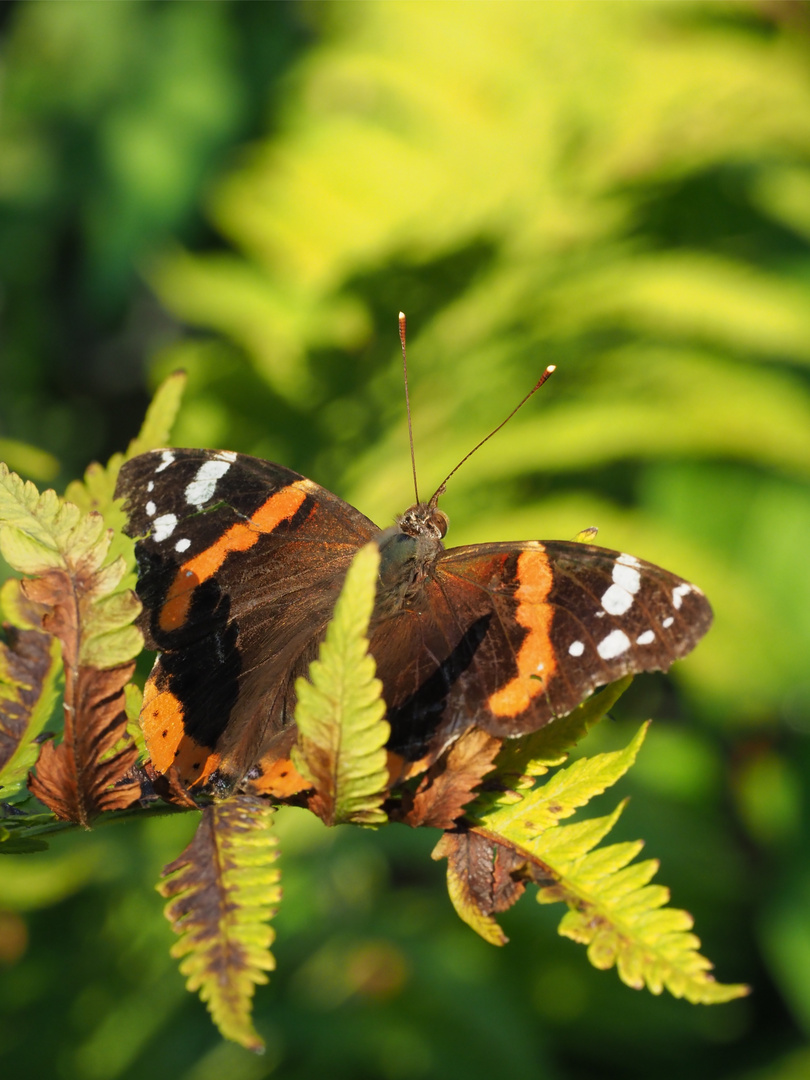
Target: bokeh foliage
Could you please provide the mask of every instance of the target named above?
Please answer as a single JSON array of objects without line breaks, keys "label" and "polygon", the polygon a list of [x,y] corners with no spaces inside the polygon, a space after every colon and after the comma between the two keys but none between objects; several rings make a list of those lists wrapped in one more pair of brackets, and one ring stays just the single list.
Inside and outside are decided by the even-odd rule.
[{"label": "bokeh foliage", "polygon": [[395,314],[406,310],[419,481],[428,490],[511,408],[549,362],[559,367],[546,389],[454,477],[443,505],[452,519],[450,542],[572,535],[595,523],[602,543],[657,561],[700,583],[716,606],[716,628],[672,680],[639,678],[611,730],[594,732],[585,752],[622,745],[636,718],[658,717],[626,788],[633,796],[621,826],[662,858],[675,903],[692,911],[721,978],[753,984],[752,999],[709,1011],[639,996],[592,971],[536,905],[522,904],[504,921],[513,944],[493,951],[454,920],[427,837],[394,828],[375,835],[324,829],[292,811],[279,814],[285,898],[276,924],[278,972],[257,1000],[257,1025],[269,1048],[261,1062],[219,1042],[166,955],[170,936],[150,884],[187,839],[192,822],[161,821],[67,839],[51,853],[0,867],[0,1054],[11,1075],[54,1074],[84,1080],[179,1077],[350,1076],[703,1077],[798,1080],[810,1069],[810,869],[805,788],[810,778],[810,580],[803,551],[810,528],[810,12],[803,2],[493,3],[64,3],[9,5],[3,30],[0,129],[0,277],[2,284],[1,456],[36,479],[77,476],[90,458],[122,449],[143,414],[143,360],[152,383],[177,366],[190,374],[176,442],[242,450],[284,462],[343,495],[382,525],[411,501]]}]

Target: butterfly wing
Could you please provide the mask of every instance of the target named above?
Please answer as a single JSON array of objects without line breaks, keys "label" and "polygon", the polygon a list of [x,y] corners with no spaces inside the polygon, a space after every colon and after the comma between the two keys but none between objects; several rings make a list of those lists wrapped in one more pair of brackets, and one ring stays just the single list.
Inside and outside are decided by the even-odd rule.
[{"label": "butterfly wing", "polygon": [[216,771],[226,779],[240,778],[291,721],[292,684],[311,659],[331,615],[347,569],[355,552],[380,530],[346,502],[292,470],[248,456],[225,452],[172,449],[142,454],[123,465],[116,494],[124,497],[139,565],[138,593],[145,607],[141,621],[148,647],[162,652],[146,685],[141,721],[152,761],[159,773],[175,763],[184,782],[200,782]]},{"label": "butterfly wing", "polygon": [[389,707],[392,734],[389,746],[413,761],[430,749],[431,757],[472,723],[500,737],[521,735],[571,711],[597,687],[640,671],[665,670],[694,647],[712,622],[711,606],[697,587],[656,566],[620,552],[572,542],[531,542],[523,544],[491,544],[451,549],[439,558],[420,606],[407,608],[377,626],[371,643]]}]

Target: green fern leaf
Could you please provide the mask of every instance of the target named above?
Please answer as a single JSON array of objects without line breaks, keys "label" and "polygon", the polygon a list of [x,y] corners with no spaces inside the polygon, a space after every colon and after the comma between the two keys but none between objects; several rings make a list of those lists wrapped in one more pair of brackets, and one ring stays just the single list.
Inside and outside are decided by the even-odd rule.
[{"label": "green fern leaf", "polygon": [[139,784],[130,772],[138,755],[131,741],[125,738],[126,721],[124,687],[133,674],[133,660],[144,644],[141,632],[132,624],[142,605],[123,579],[127,568],[124,558],[109,559],[111,534],[99,512],[83,513],[76,505],[59,499],[53,491],[39,492],[0,464],[0,550],[12,567],[33,577],[20,585],[23,596],[40,607],[41,628],[59,640],[65,674],[64,733],[61,743],[46,742],[42,747],[29,789],[61,818],[88,824],[99,811],[126,808],[139,796]]},{"label": "green fern leaf", "polygon": [[187,381],[185,371],[175,371],[160,384],[147,410],[144,421],[138,434],[129,444],[124,459],[128,460],[142,453],[165,446],[170,440],[171,432],[178,414]]},{"label": "green fern leaf", "polygon": [[[58,592],[73,608],[70,618],[72,633],[80,631],[78,663],[99,668],[108,668],[128,662],[142,650],[143,636],[132,624],[140,609],[140,603],[123,581],[127,566],[122,558],[108,559],[111,536],[100,513],[94,511],[84,514],[75,504],[60,500],[52,489],[40,494],[31,482],[24,482],[0,463],[0,550],[8,563],[19,572],[39,576],[40,581],[26,583],[27,594],[53,607]],[[60,636],[58,626],[46,628]]]},{"label": "green fern leaf", "polygon": [[507,836],[521,843],[556,825],[560,819],[571,816],[577,809],[618,781],[633,764],[649,724],[644,724],[636,736],[624,750],[579,759],[570,766],[557,771],[547,783],[526,794],[517,803],[512,799],[496,801],[491,809],[473,810],[473,815],[478,823],[495,834]]},{"label": "green fern leaf", "polygon": [[23,573],[37,574],[51,568],[65,568],[64,550],[67,540],[77,526],[81,516],[78,508],[69,503],[62,503],[54,491],[49,489],[41,495],[33,483],[23,481],[0,461],[0,551],[10,566]]},{"label": "green fern leaf", "polygon": [[[633,863],[643,845],[641,841],[624,842],[597,848],[618,819],[626,803],[604,817],[562,826],[558,822],[617,781],[634,762],[648,726],[644,725],[626,749],[581,760],[557,772],[544,786],[478,817],[481,831],[491,842],[511,847],[525,863],[527,877],[542,878],[537,900],[542,903],[565,902],[570,909],[560,922],[559,933],[587,946],[589,961],[600,970],[616,966],[621,980],[633,988],[646,987],[655,994],[667,990],[694,1003],[718,1003],[747,994],[747,986],[718,984],[710,974],[712,964],[697,951],[701,942],[691,931],[693,920],[687,912],[665,907],[670,897],[668,888],[650,883],[660,865],[654,859]],[[493,931],[485,924],[486,936]]]},{"label": "green fern leaf", "polygon": [[218,804],[207,807],[192,842],[180,857],[165,867],[157,890],[169,900],[164,911],[179,939],[172,948],[172,955],[181,960],[180,971],[186,977],[188,990],[199,993],[223,1036],[257,1052],[264,1047],[251,1022],[251,1004],[256,985],[267,982],[266,972],[276,967],[270,948],[275,935],[269,923],[281,899],[280,873],[275,864],[278,842],[272,831],[274,809],[264,801],[240,794]]},{"label": "green fern leaf", "polygon": [[559,933],[587,946],[590,963],[603,970],[616,965],[621,980],[637,990],[645,986],[656,995],[666,989],[676,997],[684,997],[692,1003],[722,1003],[749,993],[746,985],[726,985],[716,982],[710,973],[712,964],[698,952],[700,941],[691,931],[694,922],[689,912],[665,907],[671,895],[666,887],[648,884],[658,869],[658,861],[652,859],[628,865],[640,849],[641,843],[623,843],[576,856],[567,846],[565,833],[576,825],[557,828],[557,855],[545,850],[543,857],[560,877],[558,883],[538,890],[539,903],[566,902],[570,909],[560,923]]},{"label": "green fern leaf", "polygon": [[[567,751],[580,742],[595,724],[605,716],[632,682],[632,676],[627,676],[604,688],[601,692],[592,695],[569,714],[538,730],[520,738],[506,740],[496,762],[496,774],[513,788],[519,789],[533,786],[534,778],[546,774],[550,767],[561,765],[567,758]],[[499,801],[511,801],[508,796],[491,796],[475,805],[479,809],[493,806]]]},{"label": "green fern leaf", "polygon": [[51,481],[58,474],[60,467],[58,459],[46,451],[27,443],[14,439],[4,437],[0,439],[0,458],[10,464],[13,469],[40,481]]},{"label": "green fern leaf", "polygon": [[369,544],[355,555],[317,660],[310,667],[311,682],[301,678],[296,681],[298,741],[292,761],[298,771],[313,782],[316,791],[309,805],[328,825],[346,822],[367,825],[383,824],[387,819],[382,807],[388,778],[385,747],[390,731],[381,694],[382,685],[375,675],[375,663],[368,650],[366,633],[374,602],[379,556],[377,545]]}]

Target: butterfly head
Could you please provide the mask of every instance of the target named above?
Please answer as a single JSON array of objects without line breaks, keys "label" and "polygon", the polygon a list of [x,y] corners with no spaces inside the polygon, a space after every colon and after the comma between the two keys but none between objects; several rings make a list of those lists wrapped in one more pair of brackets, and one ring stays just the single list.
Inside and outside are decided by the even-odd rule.
[{"label": "butterfly head", "polygon": [[426,537],[437,540],[443,539],[447,532],[449,524],[449,520],[446,514],[436,506],[433,499],[428,503],[418,503],[412,506],[396,520],[399,530],[409,536],[416,537]]}]

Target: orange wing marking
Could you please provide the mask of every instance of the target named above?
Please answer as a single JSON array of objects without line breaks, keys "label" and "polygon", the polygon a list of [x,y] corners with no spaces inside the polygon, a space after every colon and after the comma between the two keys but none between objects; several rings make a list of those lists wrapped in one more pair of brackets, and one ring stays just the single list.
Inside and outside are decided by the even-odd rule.
[{"label": "orange wing marking", "polygon": [[194,589],[217,572],[231,552],[248,550],[257,542],[262,534],[270,533],[283,521],[290,519],[300,507],[306,498],[306,492],[295,486],[287,486],[269,498],[252,516],[248,522],[235,524],[211,546],[181,565],[169,589],[164,603],[160,611],[159,624],[162,630],[169,631],[179,628],[186,621]]},{"label": "orange wing marking", "polygon": [[164,774],[174,761],[179,746],[184,736],[183,713],[182,703],[170,692],[160,690],[150,678],[145,685],[140,721],[152,763],[157,772]]},{"label": "orange wing marking", "polygon": [[153,767],[160,774],[165,773],[173,763],[177,766],[179,776],[184,783],[196,783],[208,777],[219,764],[219,756],[208,748],[197,743],[184,732],[184,709],[181,701],[169,691],[159,689],[150,678],[146,683],[140,721]]},{"label": "orange wing marking", "polygon": [[518,604],[515,620],[528,631],[520,647],[517,658],[517,674],[505,685],[489,697],[488,704],[494,715],[513,717],[525,711],[537,695],[543,693],[549,680],[557,667],[550,636],[553,608],[547,601],[552,584],[552,576],[547,555],[541,546],[522,552],[518,558],[517,571],[519,586],[515,593]]},{"label": "orange wing marking", "polygon": [[271,761],[263,760],[259,763],[261,774],[250,782],[249,787],[251,793],[261,795],[269,795],[279,798],[288,798],[295,794],[312,788],[312,782],[299,774],[290,760],[282,757]]}]

